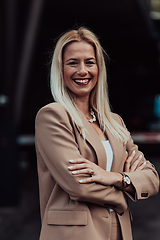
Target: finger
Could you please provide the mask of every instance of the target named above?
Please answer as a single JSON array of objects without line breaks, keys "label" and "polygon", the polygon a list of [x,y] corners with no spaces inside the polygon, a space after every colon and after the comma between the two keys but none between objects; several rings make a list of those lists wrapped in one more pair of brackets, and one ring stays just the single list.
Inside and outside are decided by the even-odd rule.
[{"label": "finger", "polygon": [[135,149],[131,154],[126,160],[126,162],[130,164],[133,159],[133,158],[135,155]]},{"label": "finger", "polygon": [[130,172],[134,172],[137,168],[140,161],[141,161],[142,155],[140,155],[137,160],[133,163],[130,169]]},{"label": "finger", "polygon": [[125,172],[129,172],[130,170],[130,164],[133,159],[133,158],[135,155],[135,149],[127,159],[126,158],[124,169]]},{"label": "finger", "polygon": [[130,172],[134,172],[137,167],[139,163],[139,160],[136,160],[132,165],[130,169]]},{"label": "finger", "polygon": [[84,169],[88,168],[88,165],[85,163],[80,163],[82,164],[77,164],[69,166],[68,165],[68,169],[72,171],[75,170]]},{"label": "finger", "polygon": [[140,171],[143,170],[146,164],[146,162],[143,163],[143,164],[136,169],[136,171]]},{"label": "finger", "polygon": [[130,166],[130,162],[127,162],[126,160],[124,168],[124,172],[129,172]]},{"label": "finger", "polygon": [[126,150],[125,162],[127,160],[128,156],[128,152]]},{"label": "finger", "polygon": [[83,174],[87,174],[91,175],[91,176],[95,174],[94,170],[89,168],[85,169],[73,171],[72,172],[73,175]]},{"label": "finger", "polygon": [[90,183],[95,182],[94,178],[92,177],[88,178],[79,180],[79,183],[83,184],[86,183]]},{"label": "finger", "polygon": [[71,159],[70,158],[69,163],[75,164],[78,163],[82,163],[87,162],[87,160],[83,158],[78,158],[80,159]]}]

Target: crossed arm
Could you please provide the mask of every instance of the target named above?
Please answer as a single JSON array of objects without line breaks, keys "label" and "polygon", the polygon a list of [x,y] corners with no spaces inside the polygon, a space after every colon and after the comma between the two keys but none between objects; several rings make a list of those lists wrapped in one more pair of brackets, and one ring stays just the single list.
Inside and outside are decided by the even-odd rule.
[{"label": "crossed arm", "polygon": [[[99,183],[103,185],[112,185],[119,188],[122,187],[122,176],[120,173],[116,172],[110,172],[106,171],[100,167],[86,159],[83,158],[79,159],[73,159],[69,160],[70,164],[71,164],[68,168],[69,171],[72,171],[72,174],[75,175],[88,174],[89,178],[82,179],[78,182],[82,184],[95,182]],[[140,160],[141,162],[142,155],[140,155],[136,161],[131,165],[131,163],[135,155],[135,151],[133,151],[130,156],[128,156],[128,152],[126,152],[126,158],[124,168],[124,172],[129,172],[140,171],[145,167],[146,163],[147,162],[142,163],[139,167]],[[132,184],[130,186],[125,189],[125,191],[132,193],[136,192]],[[93,175],[92,173],[93,170]]]},{"label": "crossed arm", "polygon": [[[138,148],[134,143],[130,135],[130,138],[126,144],[126,148],[128,152],[126,152],[126,157],[123,171],[130,177],[131,181],[130,186],[122,190],[134,201],[141,199],[144,199],[144,196],[148,197],[156,194],[159,190],[159,178],[157,173],[153,165],[148,161],[147,162],[142,153],[138,156],[137,152]],[[117,172],[108,172],[101,168],[95,164],[85,159],[75,159],[70,162],[71,166],[69,168],[70,171],[72,171],[72,174],[79,174],[86,173],[90,176],[86,179],[79,180],[82,185],[83,184],[95,182],[108,186],[114,186],[120,188],[122,187],[122,175]],[[125,128],[126,128],[125,124],[120,116],[116,115],[117,121]],[[90,175],[92,169],[94,170],[94,174]]]},{"label": "crossed arm", "polygon": [[[121,182],[121,176],[119,173],[107,172],[95,164],[83,158],[79,151],[73,135],[71,123],[65,110],[60,105],[54,109],[54,107],[48,107],[41,110],[36,119],[36,144],[39,166],[41,169],[40,181],[45,180],[48,176],[52,176],[55,182],[67,193],[68,193],[71,199],[79,201],[86,201],[95,203],[103,206],[107,203],[112,203],[117,205],[116,211],[121,213],[128,207],[123,192],[113,186],[120,186]],[[139,167],[139,161],[141,165],[145,161],[139,158],[133,164],[134,153],[131,154],[135,148],[133,144],[129,143],[132,145],[127,147],[127,151],[130,148],[129,157],[126,156],[125,170],[129,175],[137,183],[137,178],[142,177],[144,181],[146,181],[145,185],[146,191],[148,191],[150,196],[156,194],[158,188],[158,184],[156,172],[149,162],[145,165]],[[144,189],[144,184],[140,183],[137,188],[139,193]],[[91,179],[90,175],[92,168],[95,172]],[[136,175],[139,171],[144,172],[144,173]],[[149,184],[153,186],[151,191],[151,187],[147,188]],[[133,189],[127,189],[132,192]],[[87,185],[87,181],[91,183]],[[73,159],[74,161],[68,162]],[[69,169],[70,166],[74,167]],[[86,175],[87,172],[88,178]],[[94,184],[99,183],[101,184]]]}]

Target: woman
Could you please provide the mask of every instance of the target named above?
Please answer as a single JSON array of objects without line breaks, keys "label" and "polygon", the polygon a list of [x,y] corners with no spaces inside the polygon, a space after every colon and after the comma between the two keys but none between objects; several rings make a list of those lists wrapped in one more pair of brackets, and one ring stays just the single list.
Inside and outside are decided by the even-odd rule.
[{"label": "woman", "polygon": [[92,32],[85,28],[78,28],[80,29],[70,31],[61,36],[56,46],[53,57],[51,69],[51,89],[55,102],[48,105],[42,108],[37,115],[36,120],[36,132],[35,136],[38,166],[40,197],[40,204],[42,224],[40,239],[43,240],[83,240],[131,240],[132,238],[130,219],[131,215],[127,202],[127,195],[134,201],[147,198],[157,193],[159,188],[159,182],[158,175],[154,167],[150,162],[145,160],[144,156],[134,144],[132,139],[122,120],[118,115],[111,113],[108,98],[106,76],[106,71],[102,48],[97,38]]}]

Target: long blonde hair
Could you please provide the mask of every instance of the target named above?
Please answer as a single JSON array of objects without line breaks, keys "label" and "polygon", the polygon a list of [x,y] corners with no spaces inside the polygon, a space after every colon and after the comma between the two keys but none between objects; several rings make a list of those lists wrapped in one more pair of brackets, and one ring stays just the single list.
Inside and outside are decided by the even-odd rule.
[{"label": "long blonde hair", "polygon": [[90,105],[94,110],[96,112],[97,116],[101,129],[105,130],[106,126],[114,136],[125,143],[127,142],[129,136],[128,131],[121,126],[118,122],[113,119],[111,112],[110,105],[109,107],[108,91],[107,76],[105,63],[103,53],[106,54],[100,44],[98,39],[95,34],[86,28],[81,27],[77,30],[72,30],[67,32],[60,37],[56,45],[54,52],[51,66],[50,83],[51,90],[54,100],[58,102],[64,106],[66,110],[70,113],[73,120],[77,126],[85,140],[85,129],[83,124],[79,115],[79,111],[75,104],[71,95],[64,82],[63,75],[63,64],[62,66],[64,48],[70,43],[84,41],[90,44],[94,47],[99,73],[98,79],[97,83],[95,87],[92,91],[90,97]]}]

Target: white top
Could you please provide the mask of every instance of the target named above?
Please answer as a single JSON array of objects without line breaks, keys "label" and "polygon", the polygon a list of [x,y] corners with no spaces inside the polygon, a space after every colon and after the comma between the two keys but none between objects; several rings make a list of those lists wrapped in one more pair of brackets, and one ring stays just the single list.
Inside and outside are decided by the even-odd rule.
[{"label": "white top", "polygon": [[[109,171],[110,172],[113,160],[113,151],[111,146],[109,140],[105,141],[102,141],[102,143],[104,147],[106,152],[107,160],[106,171]],[[112,209],[110,209],[110,211],[115,211]]]},{"label": "white top", "polygon": [[110,172],[113,160],[113,151],[111,146],[109,140],[105,141],[102,141],[102,143],[104,147],[106,152],[107,160],[106,171],[109,171]]}]

